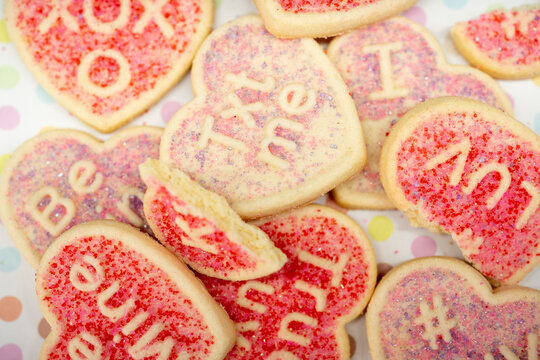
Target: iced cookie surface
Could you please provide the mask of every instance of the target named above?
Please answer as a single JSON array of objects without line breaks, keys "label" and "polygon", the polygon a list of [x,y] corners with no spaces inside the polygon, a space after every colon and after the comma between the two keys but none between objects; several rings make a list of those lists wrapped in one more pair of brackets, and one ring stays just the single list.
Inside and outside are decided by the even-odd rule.
[{"label": "iced cookie surface", "polygon": [[111,132],[148,108],[176,83],[189,67],[196,50],[210,29],[213,17],[213,0],[193,0],[135,1],[125,0],[75,1],[48,0],[28,1],[6,0],[5,9],[6,25],[11,38],[23,60],[45,90],[70,112],[85,122],[102,132]]},{"label": "iced cookie surface", "polygon": [[2,221],[11,237],[21,252],[33,267],[37,267],[40,258],[52,241],[65,230],[77,224],[98,219],[115,219],[142,228],[146,227],[142,203],[145,187],[139,176],[138,166],[148,158],[157,158],[159,154],[159,146],[162,129],[151,127],[134,127],[117,133],[103,144],[86,133],[70,130],[51,130],[32,138],[18,148],[13,154],[0,175],[0,196],[3,200],[0,209]]},{"label": "iced cookie surface", "polygon": [[451,33],[454,43],[459,52],[474,66],[497,78],[504,79],[521,79],[532,78],[540,74],[540,4],[506,10],[499,9],[482,15],[477,19],[458,23],[452,28]]},{"label": "iced cookie surface", "polygon": [[473,68],[448,64],[441,48],[434,37],[423,27],[405,18],[395,17],[386,21],[368,26],[334,39],[329,45],[328,54],[342,75],[354,99],[365,136],[368,158],[367,166],[357,175],[337,187],[332,193],[340,205],[351,208],[392,209],[393,205],[384,192],[379,175],[379,162],[382,146],[392,126],[409,110],[416,105],[428,99],[443,96],[462,96],[478,100],[499,108],[511,114],[512,110],[511,104],[504,92],[496,82],[488,76]]},{"label": "iced cookie surface", "polygon": [[317,0],[254,0],[267,28],[271,33],[280,38],[323,37],[331,37],[354,29],[364,25],[371,24],[397,14],[411,7],[418,0],[355,0],[339,1]]},{"label": "iced cookie surface", "polygon": [[450,233],[467,260],[488,277],[504,284],[517,283],[540,262],[540,138],[534,132],[518,121],[498,110],[476,101],[456,97],[433,99],[419,105],[402,117],[392,130],[383,148],[381,159],[381,178],[386,192],[397,208],[405,212],[412,224]]},{"label": "iced cookie surface", "polygon": [[231,209],[224,198],[201,187],[182,172],[167,166],[156,160],[147,160],[140,168],[141,177],[148,187],[144,197],[144,208],[145,216],[156,237],[165,246],[188,264],[196,271],[209,276],[235,281],[252,279],[268,275],[279,270],[286,261],[286,257],[273,243],[263,231],[254,226],[243,222],[239,216]]},{"label": "iced cookie surface", "polygon": [[414,260],[398,266],[386,275],[377,287],[367,311],[367,329],[371,355],[374,360],[390,359],[394,360],[463,359],[493,360],[498,359],[537,359],[540,354],[539,338],[540,332],[540,291],[517,286],[499,289],[493,292],[489,282],[471,267],[460,261],[452,258],[433,257]]},{"label": "iced cookie surface", "polygon": [[349,342],[344,326],[362,312],[370,297],[376,282],[376,263],[371,245],[358,225],[346,215],[324,206],[311,205],[306,207],[255,222],[287,256],[289,260],[280,271],[266,277],[251,281],[231,282],[201,276],[202,280],[212,296],[223,305],[236,325],[238,334],[236,345],[228,355],[228,359],[254,359],[349,359]]},{"label": "iced cookie surface", "polygon": [[61,235],[44,254],[36,278],[36,288],[41,308],[52,329],[41,350],[40,359],[139,359],[152,358],[164,360],[193,359],[216,360],[223,359],[234,343],[234,326],[224,311],[210,296],[200,282],[184,264],[151,238],[126,224],[101,220],[78,225]]},{"label": "iced cookie surface", "polygon": [[228,23],[214,31],[203,44],[194,61],[191,77],[196,98],[181,108],[167,125],[160,150],[160,160],[182,170],[207,189],[224,196],[234,210],[244,218],[255,218],[279,212],[311,201],[360,170],[365,161],[365,150],[361,129],[353,102],[339,74],[316,42],[312,39],[278,40],[266,31],[259,17],[247,16]]}]

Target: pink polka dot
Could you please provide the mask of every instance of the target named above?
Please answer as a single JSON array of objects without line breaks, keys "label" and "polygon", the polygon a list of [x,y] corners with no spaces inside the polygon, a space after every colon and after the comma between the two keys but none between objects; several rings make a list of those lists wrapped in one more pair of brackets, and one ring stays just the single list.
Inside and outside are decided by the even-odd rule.
[{"label": "pink polka dot", "polygon": [[12,106],[4,106],[0,108],[0,129],[6,130],[10,130],[15,128],[19,125],[20,119],[19,113],[18,113],[17,109]]},{"label": "pink polka dot", "polygon": [[22,360],[23,356],[22,351],[18,345],[14,344],[7,344],[1,347],[0,348],[0,359],[5,360]]},{"label": "pink polka dot", "polygon": [[423,9],[417,6],[413,6],[401,14],[404,16],[422,25],[426,25],[426,15]]},{"label": "pink polka dot", "polygon": [[166,124],[167,124],[175,113],[179,110],[182,105],[178,102],[174,101],[170,101],[166,103],[165,103],[161,109],[161,113],[162,121]]},{"label": "pink polka dot", "polygon": [[419,236],[414,239],[411,245],[411,250],[414,257],[420,257],[431,256],[435,255],[437,248],[435,241],[431,237],[427,236]]}]

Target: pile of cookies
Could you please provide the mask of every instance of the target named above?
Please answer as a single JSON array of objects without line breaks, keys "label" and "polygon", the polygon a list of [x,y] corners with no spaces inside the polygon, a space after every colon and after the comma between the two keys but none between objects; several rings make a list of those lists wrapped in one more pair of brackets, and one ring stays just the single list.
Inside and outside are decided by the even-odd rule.
[{"label": "pile of cookies", "polygon": [[[190,69],[194,98],[179,109],[164,129],[146,126],[120,129],[104,143],[75,130],[49,130],[27,141],[11,156],[0,176],[0,218],[19,249],[36,271],[36,289],[42,312],[53,329],[41,349],[40,359],[270,359],[349,359],[350,349],[344,326],[367,310],[367,329],[373,359],[537,359],[540,354],[540,292],[516,284],[540,262],[540,137],[513,117],[511,102],[494,79],[475,68],[448,64],[437,41],[423,26],[396,15],[414,4],[414,0],[328,1],[254,0],[261,16],[244,16],[211,31],[213,0],[24,1],[6,0],[6,26],[21,56],[43,87],[74,115],[101,132],[113,132],[156,102]],[[476,67],[497,78],[522,79],[540,75],[540,5],[507,10],[496,10],[451,29],[458,50]],[[357,223],[341,212],[322,205],[305,205],[331,190],[338,204],[351,209],[400,209],[413,225],[452,235],[467,262],[445,257],[422,258],[397,266],[377,285],[377,262],[371,244]],[[313,38],[334,36],[325,51]]]}]

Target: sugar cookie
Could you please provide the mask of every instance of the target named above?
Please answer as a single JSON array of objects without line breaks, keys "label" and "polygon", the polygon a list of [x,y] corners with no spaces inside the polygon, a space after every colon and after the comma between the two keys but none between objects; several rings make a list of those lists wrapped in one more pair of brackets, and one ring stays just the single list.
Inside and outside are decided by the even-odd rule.
[{"label": "sugar cookie", "polygon": [[537,359],[540,352],[539,342],[540,328],[540,291],[516,286],[499,288],[493,292],[489,282],[475,270],[461,261],[451,258],[431,257],[413,260],[395,267],[382,280],[375,291],[367,312],[367,330],[370,349],[373,360],[445,359],[476,359],[483,360],[506,359]]},{"label": "sugar cookie", "polygon": [[255,279],[278,271],[287,260],[285,256],[273,243],[263,231],[252,225],[246,224],[229,206],[223,197],[204,189],[179,170],[167,166],[157,160],[148,160],[139,167],[141,178],[148,186],[143,199],[145,216],[156,237],[159,241],[196,271],[206,275],[234,281]]},{"label": "sugar cookie", "polygon": [[115,219],[142,228],[146,227],[142,203],[145,187],[139,176],[138,165],[148,158],[157,158],[159,154],[159,146],[162,129],[151,127],[135,127],[120,131],[103,144],[84,132],[69,130],[53,130],[42,133],[24,143],[12,155],[0,175],[0,216],[9,234],[30,265],[37,267],[40,258],[52,241],[65,230],[77,224],[98,219]]},{"label": "sugar cookie", "polygon": [[41,350],[40,359],[145,359],[176,360],[183,359],[218,360],[223,359],[234,344],[235,338],[234,325],[225,312],[211,297],[201,283],[185,265],[150,237],[127,225],[113,221],[99,220],[75,226],[62,234],[46,251],[40,263],[36,278],[36,290],[42,311],[52,329]]},{"label": "sugar cookie", "polygon": [[191,76],[196,97],[177,112],[166,127],[160,151],[160,160],[184,171],[205,188],[225,197],[233,209],[244,218],[254,218],[276,213],[308,202],[328,191],[361,169],[365,161],[365,149],[360,126],[354,104],[342,79],[321,48],[313,39],[278,40],[266,31],[260,18],[255,16],[246,16],[228,23],[213,32],[202,45],[194,61]]},{"label": "sugar cookie", "polygon": [[232,282],[201,276],[203,282],[212,296],[223,305],[236,325],[238,334],[236,345],[228,355],[228,359],[254,360],[259,359],[288,360],[311,359],[349,359],[349,342],[344,326],[360,314],[366,305],[375,286],[377,275],[375,256],[370,243],[358,225],[349,217],[333,209],[318,205],[311,205],[256,222],[287,256],[289,260],[280,271],[260,279],[250,281]]},{"label": "sugar cookie", "polygon": [[415,107],[401,118],[391,131],[383,148],[381,158],[381,180],[388,195],[397,207],[406,214],[413,225],[425,227],[435,231],[440,229],[451,234],[467,260],[488,277],[505,284],[517,283],[540,262],[540,138],[531,129],[499,110],[479,102],[463,98],[449,97],[429,100]]},{"label": "sugar cookie", "polygon": [[213,0],[144,0],[136,1],[124,0],[95,2],[90,0],[75,0],[71,1],[51,0],[41,2],[12,0],[6,0],[4,14],[8,32],[22,59],[44,89],[72,114],[101,132],[111,132],[147,109],[175,84],[188,69],[197,49],[211,28],[213,16]]},{"label": "sugar cookie", "polygon": [[322,37],[331,37],[362,26],[376,22],[400,13],[415,4],[417,0],[357,0],[339,1],[317,0],[254,0],[268,30],[277,37],[284,38],[296,38],[307,37],[311,38]]},{"label": "sugar cookie", "polygon": [[498,9],[482,15],[477,19],[461,22],[454,25],[451,31],[452,38],[457,49],[471,64],[496,78],[505,79],[528,79],[540,75],[540,4],[521,7],[515,9],[505,10]]},{"label": "sugar cookie", "polygon": [[342,75],[355,101],[364,133],[368,154],[368,164],[360,173],[336,188],[333,193],[336,200],[341,206],[351,208],[392,209],[393,205],[384,192],[379,175],[379,162],[382,146],[391,127],[402,115],[417,104],[431,98],[443,96],[463,96],[479,100],[512,114],[512,106],[506,95],[497,83],[488,76],[471,67],[451,65],[447,63],[442,50],[436,40],[427,29],[405,18],[395,17],[386,21],[369,26],[347,34],[333,40],[329,45],[328,54]]}]

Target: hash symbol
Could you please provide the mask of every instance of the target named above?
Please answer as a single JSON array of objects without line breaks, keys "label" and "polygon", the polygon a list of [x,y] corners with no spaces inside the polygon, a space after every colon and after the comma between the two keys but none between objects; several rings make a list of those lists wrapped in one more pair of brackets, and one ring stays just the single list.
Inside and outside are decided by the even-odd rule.
[{"label": "hash symbol", "polygon": [[421,315],[414,320],[415,324],[424,326],[425,330],[422,336],[425,340],[430,342],[430,347],[435,350],[438,350],[437,339],[438,335],[442,336],[443,340],[448,343],[451,340],[450,329],[457,325],[457,320],[453,318],[448,320],[446,316],[449,309],[442,304],[442,298],[439,294],[433,297],[433,309],[430,309],[429,304],[425,301],[420,304]]}]

